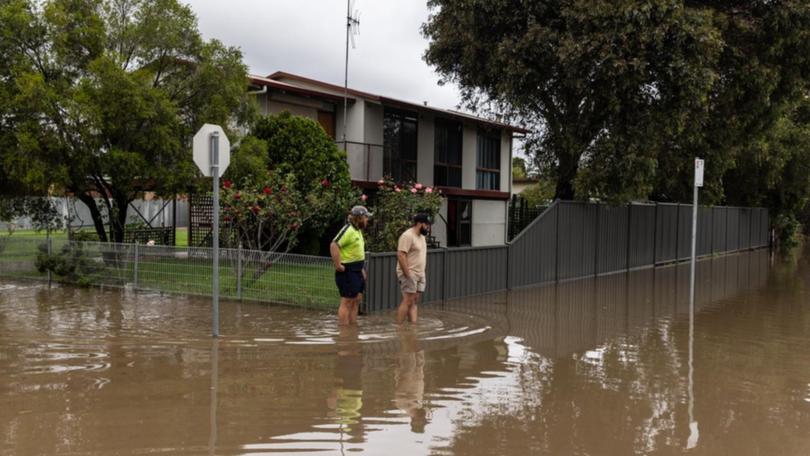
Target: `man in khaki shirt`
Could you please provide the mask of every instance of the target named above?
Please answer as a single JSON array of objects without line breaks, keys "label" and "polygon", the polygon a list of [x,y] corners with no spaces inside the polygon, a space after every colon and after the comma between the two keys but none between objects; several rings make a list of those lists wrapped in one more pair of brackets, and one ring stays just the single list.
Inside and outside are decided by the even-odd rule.
[{"label": "man in khaki shirt", "polygon": [[397,312],[397,323],[403,323],[407,319],[414,324],[417,320],[417,306],[420,298],[426,287],[425,274],[427,259],[427,246],[425,237],[429,232],[431,223],[428,215],[421,213],[415,216],[413,225],[399,237],[397,252],[397,276],[402,294],[402,301]]}]

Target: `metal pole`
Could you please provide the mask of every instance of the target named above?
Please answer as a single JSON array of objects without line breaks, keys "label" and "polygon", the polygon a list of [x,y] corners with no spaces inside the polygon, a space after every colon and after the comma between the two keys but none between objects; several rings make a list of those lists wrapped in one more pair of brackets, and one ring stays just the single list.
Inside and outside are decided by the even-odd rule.
[{"label": "metal pole", "polygon": [[698,424],[694,419],[694,391],[693,380],[694,368],[693,364],[694,350],[694,329],[695,307],[695,282],[696,260],[696,246],[698,215],[698,187],[702,182],[702,174],[700,179],[701,183],[699,184],[696,171],[693,188],[692,227],[691,252],[690,283],[689,333],[689,348],[688,359],[689,367],[688,390],[689,399],[688,408],[690,434],[687,443],[687,449],[691,449],[696,446],[699,437]]},{"label": "metal pole", "polygon": [[344,82],[343,130],[342,138],[345,152],[347,149],[347,143],[346,145],[347,137],[347,109],[348,87],[348,69],[349,47],[349,37],[351,22],[350,0],[347,0],[347,15],[345,53]]},{"label": "metal pole", "polygon": [[[50,236],[50,229],[48,229],[47,234],[47,253],[49,258],[49,260],[52,255],[52,239]],[[50,288],[52,285],[52,273],[51,268],[48,268],[47,274],[48,278],[48,287]]]},{"label": "metal pole", "polygon": [[139,252],[138,245],[136,242],[134,245],[134,262],[133,271],[134,275],[133,280],[133,288],[137,289],[138,287],[138,268],[139,264],[138,262]]},{"label": "metal pole", "polygon": [[212,236],[213,234],[212,249],[213,262],[212,269],[212,337],[218,337],[219,333],[219,215],[220,211],[219,200],[219,136],[218,132],[213,132],[210,138],[211,168],[211,172],[213,179],[213,197],[212,220]]},{"label": "metal pole", "polygon": [[242,268],[242,246],[241,242],[238,246],[237,270],[237,291],[236,295],[237,299],[241,299],[241,290]]},{"label": "metal pole", "polygon": [[695,288],[696,251],[697,224],[698,206],[698,188],[695,184],[693,191],[692,229],[691,250],[690,284],[690,318],[693,318],[694,314]]},{"label": "metal pole", "polygon": [[216,451],[218,433],[217,418],[218,392],[218,343],[218,339],[214,339],[211,351],[211,384],[210,388],[211,392],[209,410],[209,455],[214,455]]}]

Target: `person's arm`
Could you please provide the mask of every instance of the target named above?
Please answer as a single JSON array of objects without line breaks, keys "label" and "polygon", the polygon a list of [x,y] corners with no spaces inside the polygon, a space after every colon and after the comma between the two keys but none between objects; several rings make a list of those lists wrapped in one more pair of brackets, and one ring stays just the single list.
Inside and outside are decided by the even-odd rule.
[{"label": "person's arm", "polygon": [[410,272],[407,257],[407,253],[403,251],[397,251],[397,258],[401,269],[404,276],[410,279]]},{"label": "person's arm", "polygon": [[339,272],[345,272],[345,267],[341,264],[340,257],[340,251],[339,247],[336,242],[333,241],[330,245],[330,252],[332,260],[334,264],[335,270]]}]

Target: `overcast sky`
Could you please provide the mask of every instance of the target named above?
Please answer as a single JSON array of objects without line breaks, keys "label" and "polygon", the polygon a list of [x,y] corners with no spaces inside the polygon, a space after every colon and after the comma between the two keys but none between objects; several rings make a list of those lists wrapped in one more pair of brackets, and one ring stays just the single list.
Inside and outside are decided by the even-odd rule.
[{"label": "overcast sky", "polygon": [[[198,17],[200,30],[206,39],[216,38],[228,45],[240,47],[251,73],[265,76],[277,70],[282,70],[341,85],[344,77],[346,0],[186,0]],[[356,37],[356,48],[349,50],[349,87],[418,103],[426,101],[432,106],[455,109],[459,101],[456,87],[438,85],[438,75],[421,59],[428,43],[419,30],[429,15],[425,0],[355,0],[355,7],[360,13],[360,35]]]}]

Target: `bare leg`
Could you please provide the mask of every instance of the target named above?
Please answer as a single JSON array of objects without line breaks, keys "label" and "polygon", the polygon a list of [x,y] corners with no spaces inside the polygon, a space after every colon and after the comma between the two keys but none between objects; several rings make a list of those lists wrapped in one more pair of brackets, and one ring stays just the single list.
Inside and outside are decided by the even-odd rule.
[{"label": "bare leg", "polygon": [[362,300],[363,295],[359,294],[352,302],[350,317],[350,322],[352,325],[356,325],[358,320],[359,307]]},{"label": "bare leg", "polygon": [[402,292],[402,300],[400,305],[397,311],[397,323],[402,324],[408,316],[412,300],[413,294]]},{"label": "bare leg", "polygon": [[418,315],[418,305],[421,301],[421,297],[422,293],[417,293],[412,296],[412,301],[409,310],[409,319],[411,323],[416,323]]},{"label": "bare leg", "polygon": [[341,297],[340,304],[338,312],[338,323],[341,325],[346,325],[350,323],[350,318],[352,314],[352,303],[354,302],[354,298],[349,298]]}]

